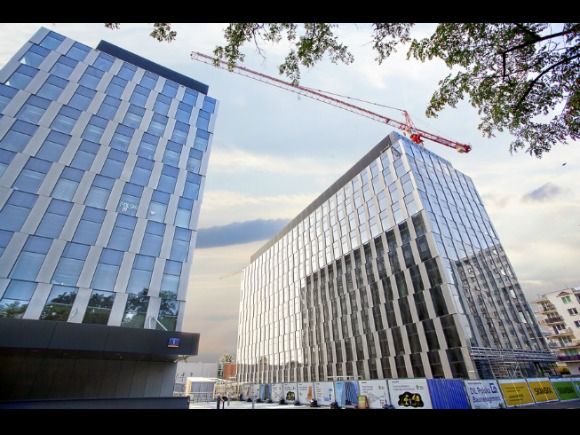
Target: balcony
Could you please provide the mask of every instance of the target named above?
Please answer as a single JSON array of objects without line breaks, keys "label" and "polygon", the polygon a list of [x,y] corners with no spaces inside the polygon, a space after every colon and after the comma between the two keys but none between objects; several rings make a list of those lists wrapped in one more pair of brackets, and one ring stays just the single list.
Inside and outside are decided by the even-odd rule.
[{"label": "balcony", "polygon": [[580,361],[580,354],[576,355],[558,355],[557,358],[560,361]]},{"label": "balcony", "polygon": [[558,323],[563,323],[564,321],[562,317],[560,316],[553,316],[551,317],[545,318],[542,323],[548,325]]}]

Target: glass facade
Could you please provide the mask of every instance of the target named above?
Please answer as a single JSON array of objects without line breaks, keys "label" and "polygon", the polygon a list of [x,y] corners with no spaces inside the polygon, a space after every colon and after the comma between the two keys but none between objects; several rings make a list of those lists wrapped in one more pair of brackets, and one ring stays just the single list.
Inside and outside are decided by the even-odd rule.
[{"label": "glass facade", "polygon": [[542,372],[543,366],[553,360],[542,340],[540,332],[494,229],[470,178],[453,168],[449,162],[393,132],[380,143],[254,255],[242,275],[238,346],[238,364],[241,382],[290,382],[325,381],[347,376],[359,379],[434,377],[456,378],[501,377],[501,370],[516,364],[520,374],[533,375]]},{"label": "glass facade", "polygon": [[45,29],[40,29],[0,71],[0,317],[54,320],[174,331],[181,329],[188,278],[195,244],[195,233],[216,111],[216,101],[207,95],[207,86],[104,42],[94,49]]}]

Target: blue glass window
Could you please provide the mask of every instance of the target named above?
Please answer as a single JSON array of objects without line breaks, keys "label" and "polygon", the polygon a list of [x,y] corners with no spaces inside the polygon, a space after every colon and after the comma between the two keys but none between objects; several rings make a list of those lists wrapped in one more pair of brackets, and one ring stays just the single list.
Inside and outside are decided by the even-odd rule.
[{"label": "blue glass window", "polygon": [[178,90],[178,85],[175,83],[168,80],[167,80],[164,85],[163,89],[161,93],[173,99],[176,95]]},{"label": "blue glass window", "polygon": [[0,83],[0,112],[4,110],[4,109],[15,95],[18,91],[18,90],[9,86]]},{"label": "blue glass window", "polygon": [[101,138],[103,134],[108,123],[107,120],[96,115],[93,115],[90,120],[86,127],[81,136],[82,138],[94,143],[100,143]]},{"label": "blue glass window", "polygon": [[128,154],[124,152],[113,149],[111,149],[101,171],[101,174],[115,179],[119,178],[123,170]]},{"label": "blue glass window", "polygon": [[109,120],[113,119],[120,105],[121,101],[120,99],[110,96],[106,96],[97,113],[100,116]]},{"label": "blue glass window", "polygon": [[28,239],[16,261],[9,276],[10,278],[28,280],[35,280],[49,250],[52,242],[52,239],[35,236],[29,236]]},{"label": "blue glass window", "polygon": [[181,122],[188,124],[193,110],[193,107],[185,103],[181,102],[180,102],[177,109],[176,114],[176,119]]},{"label": "blue glass window", "polygon": [[52,195],[55,198],[64,200],[71,201],[75,193],[84,172],[70,167],[65,167],[58,181],[53,190]]},{"label": "blue glass window", "polygon": [[19,231],[27,218],[38,196],[33,194],[18,191],[14,191],[0,212],[0,229],[15,231]]},{"label": "blue glass window", "polygon": [[77,42],[75,42],[72,47],[68,50],[67,56],[78,61],[83,61],[86,57],[90,51],[90,48],[84,45]]},{"label": "blue glass window", "polygon": [[147,158],[153,160],[155,154],[156,148],[160,138],[157,136],[152,135],[148,133],[144,133],[139,146],[137,153],[139,156]]},{"label": "blue glass window", "polygon": [[112,65],[113,65],[114,59],[111,55],[107,54],[108,53],[100,52],[93,64],[93,66],[103,71],[109,71]]},{"label": "blue glass window", "polygon": [[6,85],[19,89],[23,89],[27,86],[38,71],[38,69],[31,67],[27,65],[20,65],[16,70],[6,82]]},{"label": "blue glass window", "polygon": [[133,77],[136,71],[136,67],[135,66],[125,62],[120,69],[117,75],[122,78],[128,81],[130,81]]},{"label": "blue glass window", "polygon": [[38,127],[37,126],[24,121],[17,120],[14,123],[0,141],[0,147],[3,149],[17,152],[21,152],[23,150]]},{"label": "blue glass window", "polygon": [[97,290],[93,290],[90,297],[87,309],[82,323],[89,324],[101,324],[106,325],[108,321],[115,297],[115,293],[113,292]]},{"label": "blue glass window", "polygon": [[86,140],[83,140],[72,161],[70,166],[78,169],[87,170],[91,167],[95,157],[99,149],[99,145]]},{"label": "blue glass window", "polygon": [[[204,102],[202,108],[204,112],[214,113],[215,109],[216,100],[210,97],[206,96],[205,95]],[[210,117],[206,118],[209,119],[209,118]]]},{"label": "blue glass window", "polygon": [[191,89],[186,89],[182,101],[187,104],[191,105],[193,108],[196,104],[198,94],[197,92]]},{"label": "blue glass window", "polygon": [[177,315],[178,317],[180,303],[176,299],[176,295],[166,292],[160,292],[160,297],[161,297],[159,313],[158,318],[158,324],[156,325],[156,329],[162,329],[168,331],[175,331],[177,324]]},{"label": "blue glass window", "polygon": [[54,162],[58,160],[62,154],[68,143],[70,139],[70,136],[56,131],[51,131],[42,145],[37,154],[37,157],[50,161]]},{"label": "blue glass window", "polygon": [[100,81],[104,74],[103,72],[91,66],[88,66],[78,82],[82,85],[92,89],[96,89]]},{"label": "blue glass window", "polygon": [[179,287],[179,282],[181,273],[182,263],[175,261],[167,260],[166,262],[161,285],[161,292],[164,292],[164,295],[169,294],[177,295]]},{"label": "blue glass window", "polygon": [[153,73],[149,71],[145,71],[145,72],[140,82],[140,85],[145,87],[149,89],[153,89],[159,77],[158,75]]},{"label": "blue glass window", "polygon": [[7,150],[0,149],[0,177],[2,176],[5,170],[8,166],[16,154],[12,152]]},{"label": "blue glass window", "polygon": [[8,245],[10,241],[13,234],[13,232],[6,231],[0,230],[0,257],[1,257],[5,249]]},{"label": "blue glass window", "polygon": [[159,222],[163,222],[165,217],[166,212],[170,197],[171,196],[167,193],[159,191],[154,191],[152,197],[149,207],[147,218],[154,221]]},{"label": "blue glass window", "polygon": [[29,122],[34,124],[38,124],[40,119],[45,112],[46,108],[50,105],[50,101],[44,98],[39,97],[31,95],[21,108],[17,116],[21,120]]},{"label": "blue glass window", "polygon": [[178,169],[174,167],[166,165],[163,165],[162,173],[159,180],[158,184],[157,189],[169,193],[173,193],[176,183],[178,175]]},{"label": "blue glass window", "polygon": [[119,214],[109,240],[108,247],[123,251],[128,251],[130,246],[137,220],[136,217]]},{"label": "blue glass window", "polygon": [[144,107],[146,106],[146,104],[150,91],[151,90],[143,87],[144,86],[136,85],[132,95],[130,99],[130,102],[139,106]]},{"label": "blue glass window", "polygon": [[195,148],[201,151],[206,151],[209,143],[210,133],[206,131],[197,129],[196,136],[194,142],[194,148]]},{"label": "blue glass window", "polygon": [[65,248],[53,275],[51,282],[55,284],[75,286],[83,269],[85,261],[89,252],[90,246],[71,242],[68,242]]},{"label": "blue glass window", "polygon": [[56,100],[60,95],[68,83],[68,81],[57,76],[51,75],[45,82],[41,87],[37,93],[38,96],[46,98],[52,101]]},{"label": "blue glass window", "polygon": [[112,138],[110,143],[110,147],[118,150],[125,151],[128,149],[130,142],[135,130],[122,124],[119,124]]},{"label": "blue glass window", "polygon": [[191,214],[193,207],[194,201],[189,199],[181,197],[178,203],[178,207],[175,218],[175,225],[180,227],[189,228],[190,224]]},{"label": "blue glass window", "polygon": [[143,192],[143,188],[144,187],[129,183],[126,183],[124,187],[123,192],[119,201],[117,208],[117,212],[123,213],[128,215],[135,216],[138,208],[140,199]]},{"label": "blue glass window", "polygon": [[53,238],[58,238],[64,226],[73,205],[72,203],[63,201],[57,199],[53,199],[41,221],[36,231],[36,235]]},{"label": "blue glass window", "polygon": [[156,101],[154,104],[154,111],[162,115],[166,115],[168,114],[172,99],[162,94],[158,94]]},{"label": "blue glass window", "polygon": [[198,199],[199,189],[200,189],[201,177],[200,175],[192,173],[193,172],[188,172],[187,175],[183,195],[186,198],[196,200],[194,199]]},{"label": "blue glass window", "polygon": [[78,225],[72,241],[89,245],[94,245],[98,237],[102,223],[106,214],[106,211],[91,207],[85,207],[82,217]]},{"label": "blue glass window", "polygon": [[51,128],[64,133],[69,134],[72,130],[81,113],[79,110],[72,108],[68,106],[63,106],[51,124]]},{"label": "blue glass window", "polygon": [[201,166],[201,161],[203,157],[203,153],[200,151],[193,148],[191,149],[190,150],[189,155],[187,163],[187,170],[192,172],[199,173]]},{"label": "blue glass window", "polygon": [[146,159],[142,157],[138,157],[137,161],[130,180],[133,183],[143,186],[147,185],[149,181],[154,164],[153,160]]},{"label": "blue glass window", "polygon": [[70,106],[82,111],[86,110],[89,106],[96,93],[96,91],[83,86],[79,85],[75,92],[68,103]]},{"label": "blue glass window", "polygon": [[144,236],[143,237],[140,253],[156,257],[160,255],[161,248],[163,241],[163,237],[165,229],[165,225],[164,224],[151,221],[148,221]]},{"label": "blue glass window", "polygon": [[162,136],[168,121],[168,117],[155,113],[153,116],[147,131],[152,134],[159,136]]},{"label": "blue glass window", "polygon": [[0,317],[17,318],[22,318],[25,311],[36,288],[36,283],[24,281],[12,280],[9,284],[4,293],[3,297],[0,301]]},{"label": "blue glass window", "polygon": [[45,36],[45,37],[40,44],[41,46],[46,48],[50,50],[54,50],[59,47],[62,42],[63,40],[64,42],[64,38],[63,36],[58,34],[51,31]]},{"label": "blue glass window", "polygon": [[180,156],[182,149],[182,145],[176,143],[168,140],[165,150],[163,158],[163,163],[173,166],[178,167],[179,165]]},{"label": "blue glass window", "polygon": [[105,208],[115,180],[111,178],[99,175],[96,175],[94,179],[91,187],[89,191],[85,200],[85,204],[94,207],[101,208]]},{"label": "blue glass window", "polygon": [[56,63],[53,66],[50,73],[55,75],[64,79],[68,79],[71,74],[78,63],[79,62],[75,60],[64,56],[60,56]]},{"label": "blue glass window", "polygon": [[119,77],[114,76],[116,77],[113,77],[105,93],[109,95],[113,96],[117,98],[120,98],[128,82],[125,80]]},{"label": "blue glass window", "polygon": [[78,290],[78,288],[61,286],[54,285],[48,298],[45,306],[40,316],[40,320],[46,320],[67,321]]},{"label": "blue glass window", "polygon": [[26,65],[29,65],[34,67],[38,67],[44,60],[50,51],[40,46],[36,45],[32,45],[26,53],[21,57],[20,62]]},{"label": "blue glass window", "polygon": [[141,107],[131,104],[124,118],[123,123],[128,126],[134,128],[138,128],[140,125],[142,120],[145,113],[145,109]]},{"label": "blue glass window", "polygon": [[119,270],[123,257],[123,252],[105,248],[102,252],[97,267],[93,276],[91,287],[97,289],[113,291]]},{"label": "blue glass window", "polygon": [[209,130],[209,124],[210,120],[203,117],[202,115],[204,112],[200,110],[198,118],[196,124],[196,128],[198,129],[205,130]]},{"label": "blue glass window", "polygon": [[186,262],[188,254],[191,235],[191,231],[184,228],[176,227],[172,246],[170,255],[170,259],[182,262]]},{"label": "blue glass window", "polygon": [[181,144],[185,144],[189,130],[190,129],[189,125],[178,121],[176,121],[174,129],[172,135],[171,140],[177,143]]},{"label": "blue glass window", "polygon": [[15,189],[33,193],[36,193],[44,178],[51,166],[50,162],[32,157],[30,157],[28,161],[18,176],[13,185]]},{"label": "blue glass window", "polygon": [[136,255],[134,261],[132,270],[127,287],[127,292],[136,294],[142,292],[147,292],[148,290],[155,262],[155,258],[153,257],[142,255]]},{"label": "blue glass window", "polygon": [[129,294],[128,297],[123,318],[121,324],[122,327],[142,328],[144,327],[149,299],[149,297],[143,294],[135,295],[137,294]]}]

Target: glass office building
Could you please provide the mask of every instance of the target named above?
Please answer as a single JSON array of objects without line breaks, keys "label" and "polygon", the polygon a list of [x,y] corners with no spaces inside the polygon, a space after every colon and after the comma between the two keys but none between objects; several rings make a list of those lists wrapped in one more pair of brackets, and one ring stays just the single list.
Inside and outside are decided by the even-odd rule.
[{"label": "glass office building", "polygon": [[[209,86],[103,41],[94,49],[46,29],[40,29],[0,71],[0,321],[19,321],[52,329],[58,320],[84,334],[93,331],[112,334],[132,328],[132,352],[141,356],[155,351],[146,342],[160,336],[180,339],[168,348],[165,338],[158,353],[170,359],[181,351],[187,353],[197,348],[198,334],[180,335],[189,275],[196,238],[196,229],[209,154],[217,101],[207,95]],[[105,324],[109,329],[95,328]]]},{"label": "glass office building", "polygon": [[426,377],[463,378],[483,378],[541,374],[549,370],[554,358],[548,350],[514,273],[471,179],[455,169],[444,159],[393,132],[375,147],[254,255],[242,275],[238,346],[239,377],[243,382],[264,382],[321,381],[344,378],[369,379]]}]

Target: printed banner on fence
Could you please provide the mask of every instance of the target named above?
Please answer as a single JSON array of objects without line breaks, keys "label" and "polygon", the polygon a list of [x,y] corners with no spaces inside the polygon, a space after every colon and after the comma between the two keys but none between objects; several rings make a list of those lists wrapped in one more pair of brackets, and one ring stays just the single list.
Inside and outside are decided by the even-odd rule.
[{"label": "printed banner on fence", "polygon": [[388,385],[391,404],[397,409],[432,409],[432,405],[426,379],[399,379],[394,380],[388,380]]},{"label": "printed banner on fence", "polygon": [[505,404],[499,387],[497,381],[493,380],[471,380],[465,381],[465,385],[472,409],[490,409],[503,407]]},{"label": "printed banner on fence", "polygon": [[391,404],[388,395],[387,383],[386,380],[369,380],[367,381],[359,381],[360,396],[361,395],[367,396],[369,407],[370,408],[380,409],[387,405]]},{"label": "printed banner on fence", "polygon": [[551,379],[552,385],[556,391],[561,401],[574,400],[580,398],[580,396],[576,390],[573,382],[569,380]]},{"label": "printed banner on fence", "polygon": [[260,389],[260,384],[252,384],[250,388],[250,396],[248,396],[252,399],[256,399],[257,400],[260,396],[259,397]]},{"label": "printed banner on fence", "polygon": [[552,385],[548,378],[528,378],[527,381],[531,391],[532,391],[533,397],[536,402],[540,402],[557,401],[558,397],[552,386]]},{"label": "printed banner on fence", "polygon": [[271,391],[271,395],[273,402],[278,403],[283,396],[283,384],[279,383],[275,384],[272,384]]},{"label": "printed banner on fence", "polygon": [[499,385],[506,404],[508,406],[514,406],[527,404],[531,404],[535,403],[528,387],[528,385],[525,379],[514,379],[512,380],[499,380]]},{"label": "printed banner on fence", "polygon": [[287,402],[292,403],[296,400],[297,396],[297,384],[295,383],[284,383],[283,386],[283,390],[284,398]]},{"label": "printed banner on fence", "polygon": [[358,401],[358,383],[355,381],[336,381],[335,384],[335,389],[336,401],[339,407],[350,406],[355,406]]},{"label": "printed banner on fence", "polygon": [[298,383],[298,399],[299,401],[302,405],[309,404],[313,397],[313,388],[311,383]]},{"label": "printed banner on fence", "polygon": [[335,401],[334,385],[333,382],[314,382],[314,391],[315,397],[319,405],[329,405]]}]

